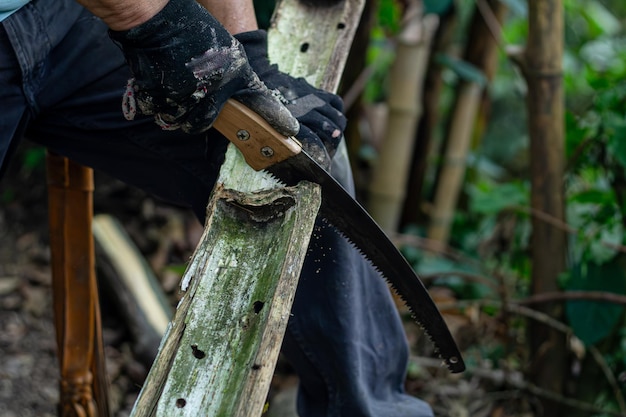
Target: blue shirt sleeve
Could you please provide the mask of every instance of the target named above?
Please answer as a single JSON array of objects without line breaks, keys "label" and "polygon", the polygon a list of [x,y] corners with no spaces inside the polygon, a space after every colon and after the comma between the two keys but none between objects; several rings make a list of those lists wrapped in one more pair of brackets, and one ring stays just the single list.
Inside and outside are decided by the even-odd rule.
[{"label": "blue shirt sleeve", "polygon": [[0,0],[0,22],[6,18],[31,0]]}]

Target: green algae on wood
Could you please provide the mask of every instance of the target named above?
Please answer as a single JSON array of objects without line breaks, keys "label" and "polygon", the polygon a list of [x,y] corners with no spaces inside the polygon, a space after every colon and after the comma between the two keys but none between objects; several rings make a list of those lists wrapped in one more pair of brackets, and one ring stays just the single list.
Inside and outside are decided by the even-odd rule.
[{"label": "green algae on wood", "polygon": [[[132,415],[183,416],[223,416],[250,415],[251,402],[239,400],[252,381],[272,375],[277,354],[289,314],[301,265],[305,255],[320,201],[319,187],[309,183],[302,183],[297,186],[251,193],[242,193],[220,187],[214,193],[204,235],[185,274],[186,292],[177,310],[173,323],[168,332],[177,331],[174,350],[170,348],[171,360],[162,359],[161,364],[169,369],[159,376],[168,378],[149,400],[138,401]],[[158,360],[149,377],[159,375]],[[254,405],[260,414],[264,399]],[[269,337],[274,333],[281,337]]]}]

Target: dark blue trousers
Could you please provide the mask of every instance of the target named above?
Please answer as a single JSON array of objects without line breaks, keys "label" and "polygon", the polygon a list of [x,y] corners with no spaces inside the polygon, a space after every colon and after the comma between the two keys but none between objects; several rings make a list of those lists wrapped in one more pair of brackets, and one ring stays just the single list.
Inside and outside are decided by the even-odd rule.
[{"label": "dark blue trousers", "polygon": [[[162,131],[148,117],[126,122],[121,113],[121,96],[129,73],[121,53],[108,37],[105,25],[71,0],[34,0],[4,21],[0,27],[0,173],[4,170],[13,150],[21,138],[27,138],[73,160],[109,174],[165,200],[192,208],[201,221],[225,151],[226,141],[214,135],[191,136],[175,131]],[[433,413],[427,404],[404,393],[403,388],[408,352],[403,328],[384,282],[350,245],[331,229],[318,222],[302,274],[282,351],[297,371],[300,378],[298,409],[300,417],[429,417]],[[344,146],[333,162],[333,174],[349,188],[352,182]]]}]

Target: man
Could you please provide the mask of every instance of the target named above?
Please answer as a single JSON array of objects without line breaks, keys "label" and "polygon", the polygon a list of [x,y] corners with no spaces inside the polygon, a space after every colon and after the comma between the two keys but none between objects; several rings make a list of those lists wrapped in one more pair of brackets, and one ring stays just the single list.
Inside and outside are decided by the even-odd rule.
[{"label": "man", "polygon": [[[203,0],[203,8],[193,0],[81,0],[83,7],[72,0],[0,0],[0,174],[20,139],[26,137],[80,163],[105,172],[168,201],[191,207],[202,222],[206,205],[221,163],[227,141],[210,127],[225,100],[232,97],[246,103],[281,132],[296,136],[347,188],[353,187],[344,146],[340,141],[345,124],[339,99],[280,72],[267,62],[265,36],[257,27],[251,0]],[[298,414],[302,417],[412,417],[433,416],[427,404],[404,393],[403,389],[408,353],[403,329],[383,280],[342,237],[319,221],[305,263],[282,350],[299,374]],[[119,105],[125,84],[123,114]]]}]

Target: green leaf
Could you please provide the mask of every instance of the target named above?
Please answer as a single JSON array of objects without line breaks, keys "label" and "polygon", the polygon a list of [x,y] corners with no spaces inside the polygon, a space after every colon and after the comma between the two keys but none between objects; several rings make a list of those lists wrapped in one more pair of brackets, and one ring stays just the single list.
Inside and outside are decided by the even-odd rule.
[{"label": "green leaf", "polygon": [[604,224],[589,245],[589,257],[594,261],[599,263],[608,261],[615,256],[618,247],[622,244],[623,236],[623,228],[621,223],[615,222],[604,222]]},{"label": "green leaf", "polygon": [[621,120],[620,123],[615,124],[610,128],[611,134],[609,134],[607,146],[609,150],[615,159],[622,167],[626,167],[626,120]]},{"label": "green leaf", "polygon": [[614,205],[615,201],[615,196],[613,191],[609,189],[608,190],[596,189],[592,189],[590,190],[586,190],[573,195],[570,198],[570,202],[574,202],[583,204]]},{"label": "green leaf", "polygon": [[566,148],[567,156],[571,156],[574,152],[590,135],[591,129],[583,125],[579,118],[570,111],[566,111],[565,115],[566,137]]},{"label": "green leaf", "polygon": [[[622,317],[625,309],[621,306],[602,301],[582,301],[576,300],[566,302],[566,316],[574,332],[587,346],[592,345],[604,339],[611,334]],[[593,263],[577,264],[571,271],[570,279],[567,283],[566,289],[572,291],[605,291],[620,294],[626,294],[626,275],[622,266],[615,257],[611,262],[600,264]]]},{"label": "green leaf", "polygon": [[622,245],[624,237],[624,229],[621,214],[617,205],[615,193],[607,186],[596,184],[594,188],[586,189],[568,198],[567,206],[567,223],[578,230],[578,239],[572,240],[570,249],[576,254],[575,259],[582,259],[600,264],[611,260],[618,252],[618,248]]},{"label": "green leaf", "polygon": [[393,34],[397,33],[400,28],[401,14],[400,6],[397,1],[393,0],[380,0],[378,4],[378,24],[389,33]]},{"label": "green leaf", "polygon": [[510,182],[496,185],[480,184],[474,186],[468,187],[468,191],[471,197],[470,206],[471,211],[482,214],[496,214],[508,208],[528,205],[528,201],[529,195],[527,187],[522,183],[518,182]]}]

